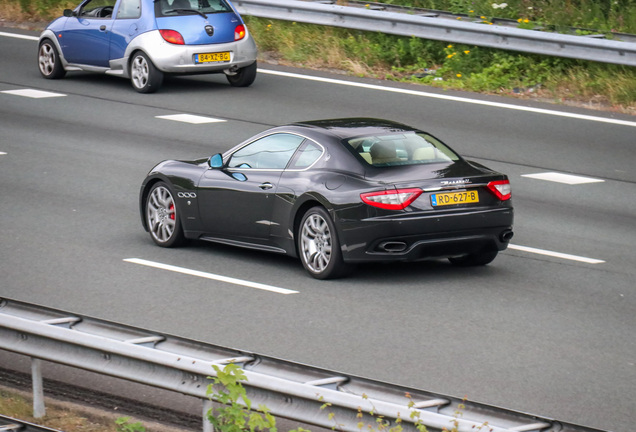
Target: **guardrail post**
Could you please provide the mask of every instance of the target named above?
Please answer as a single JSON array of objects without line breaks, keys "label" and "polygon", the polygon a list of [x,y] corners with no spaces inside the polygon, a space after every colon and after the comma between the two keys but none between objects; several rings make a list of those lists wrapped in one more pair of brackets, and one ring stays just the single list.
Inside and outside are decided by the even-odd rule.
[{"label": "guardrail post", "polygon": [[33,414],[34,418],[41,418],[45,416],[46,412],[44,401],[43,382],[41,367],[41,360],[36,358],[31,358],[32,383],[33,399]]},{"label": "guardrail post", "polygon": [[212,408],[212,401],[208,399],[203,399],[202,407],[203,407],[202,411],[203,423],[203,432],[214,432],[214,428],[212,424],[208,419],[208,413]]}]

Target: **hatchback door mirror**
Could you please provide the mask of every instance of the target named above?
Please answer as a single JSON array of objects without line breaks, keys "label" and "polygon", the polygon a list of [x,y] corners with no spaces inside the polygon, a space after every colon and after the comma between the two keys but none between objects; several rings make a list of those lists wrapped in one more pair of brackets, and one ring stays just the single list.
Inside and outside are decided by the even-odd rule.
[{"label": "hatchback door mirror", "polygon": [[64,9],[63,14],[63,16],[68,17],[72,17],[73,15],[73,10],[69,9]]},{"label": "hatchback door mirror", "polygon": [[221,154],[220,153],[212,156],[209,160],[209,166],[214,169],[218,169],[223,168],[223,159]]}]

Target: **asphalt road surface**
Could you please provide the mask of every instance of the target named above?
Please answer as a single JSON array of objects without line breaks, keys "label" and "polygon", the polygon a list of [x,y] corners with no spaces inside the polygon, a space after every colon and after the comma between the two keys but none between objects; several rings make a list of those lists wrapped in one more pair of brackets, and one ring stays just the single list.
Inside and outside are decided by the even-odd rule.
[{"label": "asphalt road surface", "polygon": [[[32,32],[0,28],[0,296],[25,301],[207,342],[445,394],[607,430],[631,431],[636,420],[636,187],[636,117],[549,105],[263,65],[252,88],[231,88],[223,76],[169,78],[158,94],[138,95],[126,79],[76,72],[57,82],[40,78],[36,62],[37,42]],[[465,156],[509,174],[516,215],[513,245],[485,268],[455,268],[444,261],[359,267],[349,279],[319,282],[307,276],[299,261],[282,256],[198,242],[179,249],[156,248],[141,226],[138,210],[139,185],[151,166],[164,159],[206,157],[227,148],[270,126],[302,120],[356,116],[380,117],[400,121],[432,132]],[[220,275],[296,291],[291,295],[215,280]],[[155,267],[161,263],[210,274],[210,279]],[[188,123],[162,117],[184,114],[203,123]]]}]

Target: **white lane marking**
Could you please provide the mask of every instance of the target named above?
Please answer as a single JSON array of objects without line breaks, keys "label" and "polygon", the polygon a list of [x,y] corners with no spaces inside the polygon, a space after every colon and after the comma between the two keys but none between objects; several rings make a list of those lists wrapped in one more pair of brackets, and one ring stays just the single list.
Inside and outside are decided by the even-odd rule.
[{"label": "white lane marking", "polygon": [[5,152],[0,151],[0,155],[7,155],[7,153]]},{"label": "white lane marking", "polygon": [[526,174],[520,176],[530,178],[555,182],[567,184],[572,185],[595,183],[603,182],[605,180],[586,177],[560,173],[554,172],[544,172],[546,173]]},{"label": "white lane marking", "polygon": [[154,262],[136,258],[123,259],[123,261],[146,266],[170,271],[183,274],[229,283],[282,294],[295,294],[300,292],[292,290],[254,282],[233,278],[215,274],[198,271],[176,266]]},{"label": "white lane marking", "polygon": [[57,93],[44,91],[31,89],[19,89],[17,90],[11,90],[1,91],[0,93],[2,93],[32,98],[42,98],[59,97],[63,97],[68,95]]},{"label": "white lane marking", "polygon": [[473,99],[448,95],[431,93],[421,91],[389,87],[327,78],[263,69],[258,68],[258,72],[273,75],[328,83],[369,89],[431,98],[475,104],[507,109],[523,111],[584,120],[636,127],[636,122],[586,115],[516,105]]},{"label": "white lane marking", "polygon": [[531,253],[564,259],[587,263],[592,264],[596,264],[605,263],[605,261],[597,259],[579,256],[557,252],[540,249],[524,246],[509,244],[507,248],[511,249]]},{"label": "white lane marking", "polygon": [[202,124],[211,123],[226,122],[226,120],[200,116],[188,114],[177,114],[173,115],[168,115],[156,116],[156,118],[176,121],[194,124]]},{"label": "white lane marking", "polygon": [[38,41],[39,37],[34,36],[17,34],[13,33],[0,32],[0,36],[11,37],[15,38],[31,40]]}]

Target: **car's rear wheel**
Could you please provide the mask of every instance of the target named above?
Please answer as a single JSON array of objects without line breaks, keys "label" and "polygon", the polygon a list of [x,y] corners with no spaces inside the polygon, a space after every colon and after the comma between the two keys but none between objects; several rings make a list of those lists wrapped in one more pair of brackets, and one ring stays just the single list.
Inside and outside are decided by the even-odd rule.
[{"label": "car's rear wheel", "polygon": [[158,245],[164,247],[172,247],[177,246],[183,242],[184,238],[182,226],[174,197],[167,184],[163,182],[157,182],[151,189],[147,196],[145,209],[146,223],[152,239]]},{"label": "car's rear wheel", "polygon": [[236,87],[247,87],[251,85],[255,80],[257,73],[257,62],[250,65],[240,69],[234,73],[231,74],[229,73],[226,74],[227,79],[231,86]]},{"label": "car's rear wheel", "polygon": [[328,213],[324,208],[316,206],[308,210],[303,217],[301,221],[297,238],[299,255],[303,265],[310,275],[318,279],[329,279],[341,276],[346,273],[347,266],[343,261],[335,226]]},{"label": "car's rear wheel", "polygon": [[142,52],[138,52],[133,55],[130,66],[130,73],[132,86],[138,93],[152,93],[157,91],[161,87],[163,80],[163,73],[155,67],[151,60]]},{"label": "car's rear wheel", "polygon": [[486,265],[490,263],[495,259],[498,254],[497,250],[492,251],[484,251],[459,257],[449,258],[450,262],[455,265],[468,267],[469,266],[481,266]]},{"label": "car's rear wheel", "polygon": [[43,77],[49,79],[57,79],[65,77],[66,72],[62,65],[59,54],[54,44],[49,39],[45,39],[40,44],[38,52],[38,63],[40,72]]}]

